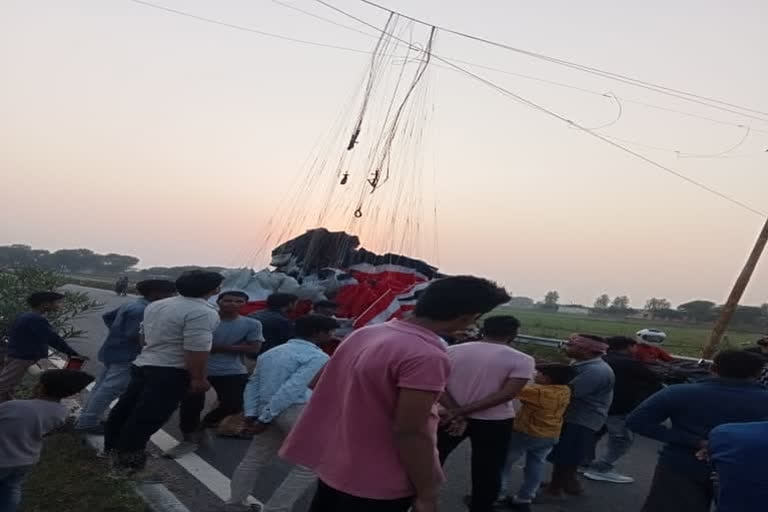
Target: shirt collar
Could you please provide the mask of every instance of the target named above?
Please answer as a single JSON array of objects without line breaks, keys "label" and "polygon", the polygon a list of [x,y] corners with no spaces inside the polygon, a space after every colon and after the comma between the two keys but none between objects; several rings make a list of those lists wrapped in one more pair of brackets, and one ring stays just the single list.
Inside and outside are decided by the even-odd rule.
[{"label": "shirt collar", "polygon": [[412,323],[397,319],[389,320],[388,324],[392,327],[401,330],[406,331],[423,339],[430,344],[444,351],[446,350],[447,343],[438,335],[434,332],[430,330]]},{"label": "shirt collar", "polygon": [[602,357],[597,357],[599,358],[595,358],[583,361],[575,361],[571,363],[571,366],[583,366],[593,364],[598,364],[596,363],[602,362]]},{"label": "shirt collar", "polygon": [[293,339],[289,339],[286,343],[292,343],[310,347],[319,350],[321,350],[316,344],[310,341],[299,338],[291,338]]}]

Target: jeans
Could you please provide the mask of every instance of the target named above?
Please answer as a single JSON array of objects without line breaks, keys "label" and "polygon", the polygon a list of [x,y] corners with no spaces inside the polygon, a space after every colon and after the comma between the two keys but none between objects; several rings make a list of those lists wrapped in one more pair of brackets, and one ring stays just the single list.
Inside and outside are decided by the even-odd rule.
[{"label": "jeans", "polygon": [[650,490],[641,512],[710,512],[714,495],[714,485],[708,474],[702,474],[690,473],[667,464],[659,463],[656,468]]},{"label": "jeans", "polygon": [[409,512],[414,498],[410,497],[388,500],[382,500],[359,497],[350,495],[337,490],[329,486],[323,482],[319,480],[317,490],[310,507],[309,512]]},{"label": "jeans", "polygon": [[493,504],[497,500],[501,484],[501,473],[507,457],[507,453],[512,432],[513,419],[497,420],[485,420],[469,418],[466,432],[461,436],[452,436],[441,429],[438,433],[438,447],[441,463],[444,463],[448,456],[462,441],[468,437],[471,443],[472,502],[470,508],[470,512],[493,512]]},{"label": "jeans", "polygon": [[98,427],[105,413],[109,408],[110,404],[126,390],[130,381],[132,364],[126,363],[106,364],[104,369],[91,392],[76,424],[76,429],[88,429]]},{"label": "jeans", "polygon": [[21,502],[23,481],[32,466],[22,466],[0,467],[0,512],[15,512]]},{"label": "jeans", "polygon": [[617,461],[629,451],[633,443],[634,435],[626,426],[626,419],[627,415],[609,415],[605,426],[608,434],[607,447],[605,454],[589,467],[597,471],[605,472],[613,470]]},{"label": "jeans", "polygon": [[[209,376],[208,380],[217,394],[218,406],[207,414],[202,421],[202,427],[216,426],[223,418],[238,413],[243,410],[243,394],[248,378],[247,374],[239,375]],[[201,425],[200,415],[205,405],[205,393],[187,394],[182,401],[180,408],[180,430],[185,434],[190,434],[198,430]]]},{"label": "jeans", "polygon": [[[284,440],[300,416],[304,406],[299,404],[290,407],[277,416],[264,432],[255,435],[244,457],[234,472],[231,482],[231,494],[228,504],[246,505],[246,499],[252,491],[256,482],[263,472],[272,462],[276,456]],[[291,512],[295,504],[316,480],[313,472],[301,466],[295,466],[280,485],[265,505],[265,512]]]},{"label": "jeans", "polygon": [[557,438],[536,438],[520,432],[514,431],[511,437],[507,458],[502,473],[501,489],[500,496],[509,495],[512,466],[525,454],[524,480],[516,495],[518,499],[525,501],[532,501],[543,479],[546,466],[546,458],[557,442]]},{"label": "jeans", "polygon": [[117,464],[132,469],[142,469],[146,462],[146,446],[152,435],[166,423],[188,391],[190,376],[185,369],[169,367],[141,366],[131,366],[131,379],[128,387],[110,413],[105,426],[105,451],[115,451]]}]

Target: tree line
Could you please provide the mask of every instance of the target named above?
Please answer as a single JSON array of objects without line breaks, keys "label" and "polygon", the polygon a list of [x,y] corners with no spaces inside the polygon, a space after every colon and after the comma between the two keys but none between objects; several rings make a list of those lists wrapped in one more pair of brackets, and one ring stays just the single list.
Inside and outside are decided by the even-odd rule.
[{"label": "tree line", "polygon": [[[625,295],[616,296],[612,298],[607,294],[602,294],[595,299],[592,308],[584,308],[598,314],[613,314],[626,316],[645,311],[649,318],[670,321],[684,321],[694,323],[709,323],[715,321],[721,312],[722,306],[707,300],[695,300],[683,303],[674,308],[668,299],[656,297],[649,298],[642,308],[633,308],[629,297]],[[768,328],[768,302],[760,306],[753,306],[741,305],[737,309],[732,320],[734,324],[745,327],[762,328]],[[526,297],[514,297],[510,302],[509,306],[521,308],[530,308],[534,307],[545,310],[556,311],[561,307],[559,303],[560,296],[557,291],[553,290],[546,293],[542,301],[536,303],[533,299]]]},{"label": "tree line", "polygon": [[0,268],[11,269],[33,267],[73,273],[93,273],[116,274],[123,273],[139,264],[139,258],[133,256],[114,253],[100,254],[88,249],[63,249],[51,252],[43,249],[34,249],[30,246],[19,244],[0,246]]},{"label": "tree line", "polygon": [[187,270],[200,269],[223,272],[224,267],[211,267],[190,265],[166,267],[158,266],[141,269],[135,269],[140,260],[134,256],[114,253],[100,254],[88,249],[63,249],[51,252],[43,249],[34,249],[30,246],[19,244],[0,246],[0,270],[9,270],[31,268],[50,270],[63,273],[104,275],[108,276],[127,275],[131,281],[135,282],[146,278],[162,278],[175,279]]}]

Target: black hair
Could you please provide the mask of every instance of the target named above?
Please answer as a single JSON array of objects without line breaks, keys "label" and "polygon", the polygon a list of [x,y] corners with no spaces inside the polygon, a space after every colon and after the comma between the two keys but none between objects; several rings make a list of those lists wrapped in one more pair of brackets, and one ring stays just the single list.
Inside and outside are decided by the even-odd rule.
[{"label": "black hair", "polygon": [[331,308],[335,309],[339,307],[339,305],[335,302],[328,300],[321,300],[316,303],[315,303],[313,307],[316,308]]},{"label": "black hair", "polygon": [[136,289],[140,295],[146,297],[154,293],[167,293],[172,294],[176,292],[176,285],[172,282],[168,280],[158,279],[149,279],[141,281],[136,284]]},{"label": "black hair", "polygon": [[512,315],[500,315],[490,317],[484,320],[482,327],[482,333],[486,336],[498,337],[511,336],[516,334],[520,327],[520,321]]},{"label": "black hair", "polygon": [[42,304],[55,302],[61,300],[65,297],[62,293],[52,292],[44,291],[46,292],[35,292],[29,295],[27,299],[28,305],[33,308],[39,308]]},{"label": "black hair", "polygon": [[536,365],[536,370],[549,378],[553,385],[566,385],[573,379],[574,375],[573,368],[568,365],[556,363],[547,363],[547,364]]},{"label": "black hair", "polygon": [[240,291],[234,290],[226,291],[219,294],[217,301],[221,301],[224,297],[229,296],[238,297],[244,299],[247,303],[250,297],[247,293]]},{"label": "black hair", "polygon": [[94,377],[82,371],[65,369],[46,370],[40,374],[39,381],[42,393],[47,397],[58,399],[62,399],[78,393],[95,380]]},{"label": "black hair", "polygon": [[608,337],[605,341],[609,347],[608,351],[614,351],[627,350],[633,346],[637,345],[637,341],[632,338],[624,336],[614,336]]},{"label": "black hair", "polygon": [[726,350],[718,353],[714,358],[713,363],[713,369],[718,376],[726,378],[739,379],[744,379],[746,380],[756,378],[762,370],[765,364],[764,360],[760,355],[750,352],[742,350]]},{"label": "black hair", "polygon": [[485,314],[500,305],[509,301],[510,297],[503,288],[486,279],[470,276],[453,276],[432,281],[419,298],[414,310],[414,316],[440,321],[451,321],[462,315],[477,314]]},{"label": "black hair", "polygon": [[267,308],[274,310],[280,310],[294,303],[298,300],[297,296],[293,294],[283,293],[274,293],[269,295],[267,299]]},{"label": "black hair", "polygon": [[223,280],[223,276],[217,272],[198,270],[191,270],[183,273],[175,282],[179,294],[186,297],[195,298],[202,298],[214,292],[220,285]]},{"label": "black hair", "polygon": [[339,327],[339,323],[334,319],[326,316],[309,314],[295,319],[295,335],[301,338],[310,338],[315,334],[319,332],[329,332]]}]

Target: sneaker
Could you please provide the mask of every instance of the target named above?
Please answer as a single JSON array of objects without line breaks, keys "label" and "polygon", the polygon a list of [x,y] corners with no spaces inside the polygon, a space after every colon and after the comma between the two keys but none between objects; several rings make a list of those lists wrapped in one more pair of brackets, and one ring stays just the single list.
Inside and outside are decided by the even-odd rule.
[{"label": "sneaker", "polygon": [[532,500],[522,500],[514,496],[507,496],[501,500],[500,505],[508,509],[517,511],[526,512],[530,512],[532,509]]},{"label": "sneaker", "polygon": [[620,484],[626,484],[633,483],[636,479],[613,471],[596,471],[590,470],[584,472],[584,477],[596,481],[601,481]]},{"label": "sneaker", "polygon": [[176,459],[197,451],[200,445],[196,442],[188,441],[181,441],[175,446],[171,448],[167,451],[163,453],[163,457],[172,459]]}]

